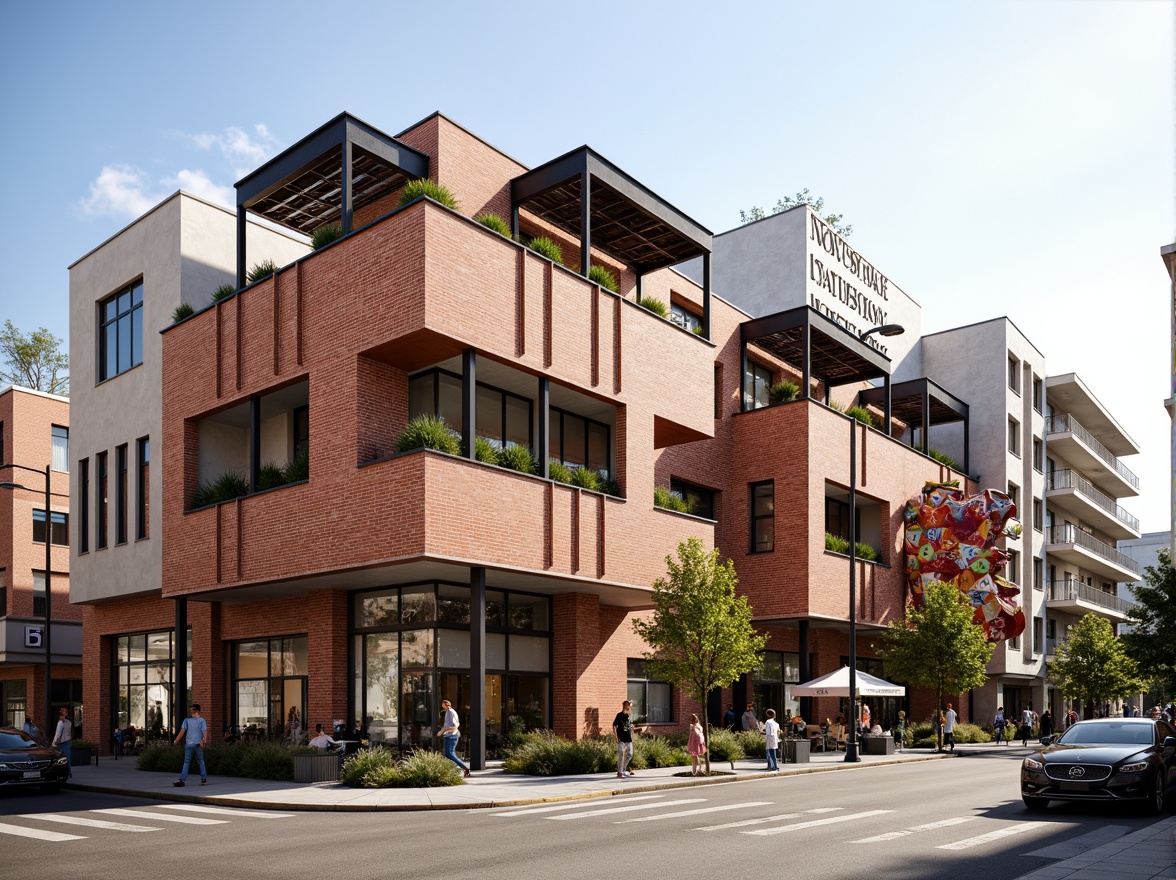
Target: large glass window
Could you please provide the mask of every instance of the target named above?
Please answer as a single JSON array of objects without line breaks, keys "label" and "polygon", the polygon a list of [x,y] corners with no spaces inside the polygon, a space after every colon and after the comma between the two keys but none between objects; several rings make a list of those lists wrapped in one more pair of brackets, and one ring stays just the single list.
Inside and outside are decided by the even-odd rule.
[{"label": "large glass window", "polygon": [[770,552],[774,550],[774,480],[750,484],[751,503],[751,553]]},{"label": "large glass window", "polygon": [[122,373],[142,363],[143,285],[141,281],[107,298],[99,304],[99,380],[105,380]]},{"label": "large glass window", "polygon": [[52,425],[51,429],[52,439],[52,461],[51,466],[53,470],[67,472],[69,471],[69,461],[68,446],[69,430],[66,426]]},{"label": "large glass window", "polygon": [[671,723],[673,719],[673,688],[668,682],[649,677],[644,659],[627,659],[627,697],[632,703],[631,713],[633,722],[638,724],[651,723]]},{"label": "large glass window", "polygon": [[28,714],[27,707],[27,687],[25,679],[16,679],[0,682],[0,689],[3,695],[2,704],[3,717],[2,724],[10,728],[21,729]]},{"label": "large glass window", "polygon": [[549,457],[559,461],[571,468],[583,467],[609,475],[611,471],[609,452],[610,448],[609,427],[602,423],[553,407],[550,408]]},{"label": "large glass window", "polygon": [[694,515],[711,519],[715,519],[714,491],[676,479],[670,479],[670,493],[681,499],[687,506],[688,512]]},{"label": "large glass window", "polygon": [[[69,542],[68,514],[63,512],[51,511],[50,515],[51,523],[51,543],[55,545],[68,546]],[[33,522],[32,539],[34,543],[45,543],[46,518],[44,510],[33,509]]]},{"label": "large glass window", "polygon": [[305,741],[307,728],[314,720],[306,718],[308,667],[308,641],[305,635],[239,642],[233,646],[233,716],[241,737],[247,741],[266,738],[296,743]]},{"label": "large glass window", "polygon": [[[532,400],[478,381],[475,388],[476,434],[488,440],[498,448],[515,445],[533,449],[532,428]],[[461,395],[462,381],[461,376],[439,369],[433,369],[410,378],[409,418],[424,413],[434,413],[442,417],[448,426],[459,432],[463,430],[462,401]]]},{"label": "large glass window", "polygon": [[[459,750],[468,748],[470,693],[470,591],[467,584],[426,583],[357,594],[353,602],[355,667],[355,725],[362,738],[403,748],[433,746],[441,698],[449,699],[458,712],[463,732]],[[511,725],[524,729],[547,727],[550,680],[550,600],[546,597],[487,589],[485,655],[487,672],[484,687],[488,752],[495,753]]]},{"label": "large glass window", "polygon": [[744,407],[749,410],[768,406],[770,401],[769,390],[772,384],[772,369],[749,360],[744,378]]},{"label": "large glass window", "polygon": [[37,617],[44,617],[46,613],[46,585],[45,572],[42,570],[35,570],[32,572],[33,580],[33,615]]},{"label": "large glass window", "polygon": [[767,708],[775,709],[779,720],[786,713],[790,716],[799,713],[799,703],[792,695],[792,687],[800,682],[799,671],[799,654],[795,653],[772,651],[765,651],[761,667],[752,673],[752,696],[757,717],[762,719]]},{"label": "large glass window", "polygon": [[[156,737],[173,735],[176,712],[182,719],[191,700],[191,691],[179,698],[174,695],[175,655],[174,630],[119,635],[113,638],[112,674],[115,724],[119,729],[132,725]],[[191,630],[187,634],[188,643],[186,656],[191,657]],[[187,666],[187,681],[191,683],[191,663],[189,659]]]}]

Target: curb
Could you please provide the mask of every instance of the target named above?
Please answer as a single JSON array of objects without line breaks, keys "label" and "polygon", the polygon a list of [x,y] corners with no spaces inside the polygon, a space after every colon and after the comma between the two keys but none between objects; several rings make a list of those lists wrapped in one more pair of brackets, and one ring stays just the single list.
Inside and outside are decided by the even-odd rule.
[{"label": "curb", "polygon": [[317,812],[406,812],[487,809],[605,798],[626,794],[713,785],[731,784],[766,779],[782,779],[790,776],[863,769],[946,759],[957,756],[947,753],[933,753],[925,756],[881,761],[793,768],[779,772],[763,772],[738,776],[695,779],[678,779],[635,786],[615,787],[598,791],[545,797],[515,798],[451,804],[320,804],[308,803],[284,804],[227,795],[191,795],[168,791],[157,792],[69,782],[65,788],[99,793],[150,798],[156,800],[247,808],[274,811]]}]

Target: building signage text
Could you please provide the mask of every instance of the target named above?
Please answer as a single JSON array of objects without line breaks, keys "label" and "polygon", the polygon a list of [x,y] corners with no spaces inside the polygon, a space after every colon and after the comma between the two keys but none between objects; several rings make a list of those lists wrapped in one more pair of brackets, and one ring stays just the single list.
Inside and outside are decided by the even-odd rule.
[{"label": "building signage text", "polygon": [[[826,261],[815,254],[809,253],[809,280],[828,293],[828,298],[810,292],[809,305],[856,335],[870,328],[888,323],[888,279],[845,242],[845,240],[814,214],[810,214],[810,240],[816,242],[831,259]],[[886,347],[876,338],[870,337],[866,342],[885,355]]]}]

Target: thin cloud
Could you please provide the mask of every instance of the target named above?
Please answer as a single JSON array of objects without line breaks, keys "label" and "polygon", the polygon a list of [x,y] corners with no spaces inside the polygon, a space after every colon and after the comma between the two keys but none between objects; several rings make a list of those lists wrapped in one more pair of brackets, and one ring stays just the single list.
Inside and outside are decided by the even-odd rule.
[{"label": "thin cloud", "polygon": [[[253,126],[252,133],[237,126],[230,126],[219,132],[206,132],[192,133],[177,131],[171,132],[172,136],[185,140],[201,151],[219,150],[226,160],[231,163],[238,169],[240,176],[270,158],[277,150],[280,145],[276,138],[271,134],[265,124],[259,123]],[[245,172],[239,171],[243,167],[247,168]]]},{"label": "thin cloud", "polygon": [[204,171],[198,169],[194,170],[185,169],[178,172],[174,178],[165,178],[164,182],[169,190],[179,189],[214,203],[230,208],[235,207],[235,192],[233,187],[217,185]]},{"label": "thin cloud", "polygon": [[90,185],[90,194],[76,203],[75,207],[81,215],[90,217],[107,216],[126,216],[137,217],[149,209],[158,201],[150,191],[150,183],[147,173],[133,166],[125,164],[104,165],[98,176]]}]

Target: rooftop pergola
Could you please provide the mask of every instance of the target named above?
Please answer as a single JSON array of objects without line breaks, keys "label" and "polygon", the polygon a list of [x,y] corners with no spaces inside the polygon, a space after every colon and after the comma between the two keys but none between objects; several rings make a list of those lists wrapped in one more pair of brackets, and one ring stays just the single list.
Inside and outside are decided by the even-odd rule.
[{"label": "rooftop pergola", "polygon": [[[963,422],[964,457],[962,469],[964,473],[969,473],[969,406],[933,381],[925,377],[895,384],[890,390],[892,414],[913,428],[917,426],[921,428],[922,450],[925,455],[929,452],[929,428],[935,425]],[[858,397],[862,402],[878,405],[884,392],[882,388],[864,390]]]},{"label": "rooftop pergola", "polygon": [[[890,359],[828,317],[809,306],[803,306],[745,322],[740,326],[743,375],[748,373],[748,346],[752,345],[782,361],[799,367],[802,375],[802,394],[807,397],[811,394],[811,381],[815,377],[825,385],[827,402],[830,387],[882,378],[883,385],[869,393],[880,395],[885,418],[885,432],[890,435],[891,411]],[[741,395],[741,407],[746,410],[746,395]]]},{"label": "rooftop pergola", "polygon": [[710,310],[712,233],[707,230],[585,145],[515,178],[511,185],[513,233],[519,234],[519,210],[524,210],[579,240],[581,256],[580,274],[588,276],[591,250],[595,248],[636,271],[639,296],[642,274],[701,256],[703,260],[703,336],[710,338]]},{"label": "rooftop pergola", "polygon": [[345,232],[351,230],[354,211],[391,193],[411,179],[428,177],[429,157],[344,112],[237,182],[237,286],[244,287],[246,271],[246,217],[249,212],[296,232],[308,235],[321,225],[339,223]]}]

